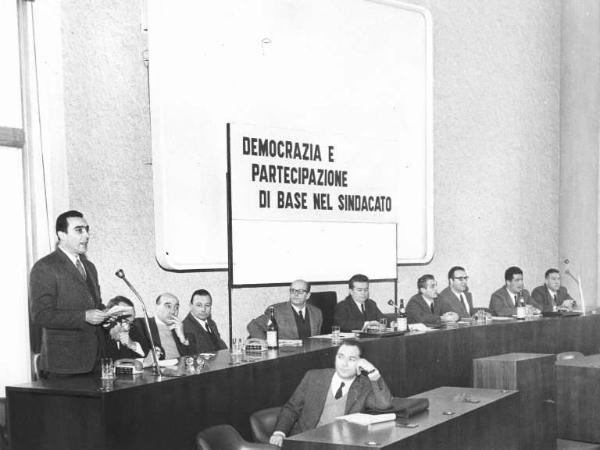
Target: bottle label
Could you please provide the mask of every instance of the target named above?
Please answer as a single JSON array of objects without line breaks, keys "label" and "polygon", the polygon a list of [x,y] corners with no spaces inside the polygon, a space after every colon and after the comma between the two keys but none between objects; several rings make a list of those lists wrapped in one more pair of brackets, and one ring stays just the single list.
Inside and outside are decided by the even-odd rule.
[{"label": "bottle label", "polygon": [[517,307],[517,319],[525,319],[526,315],[526,308],[524,307]]},{"label": "bottle label", "polygon": [[407,319],[406,317],[398,317],[397,320],[397,327],[398,331],[406,331],[408,330],[408,326]]},{"label": "bottle label", "polygon": [[267,331],[266,335],[267,345],[268,348],[277,348],[278,346],[278,332],[274,330],[272,331]]}]

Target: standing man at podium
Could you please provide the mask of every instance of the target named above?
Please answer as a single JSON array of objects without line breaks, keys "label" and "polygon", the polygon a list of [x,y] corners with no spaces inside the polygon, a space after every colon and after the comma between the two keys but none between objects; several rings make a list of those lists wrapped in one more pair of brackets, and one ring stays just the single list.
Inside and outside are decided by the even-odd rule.
[{"label": "standing man at podium", "polygon": [[99,326],[107,317],[102,304],[97,272],[96,268],[86,257],[90,235],[88,223],[80,212],[72,210],[59,215],[56,221],[56,232],[58,239],[57,249],[41,259],[33,266],[30,276],[30,290],[33,319],[36,324],[42,327],[42,335],[40,367],[44,375],[51,378],[91,372],[94,368],[98,359],[99,348],[98,344],[102,331]]}]

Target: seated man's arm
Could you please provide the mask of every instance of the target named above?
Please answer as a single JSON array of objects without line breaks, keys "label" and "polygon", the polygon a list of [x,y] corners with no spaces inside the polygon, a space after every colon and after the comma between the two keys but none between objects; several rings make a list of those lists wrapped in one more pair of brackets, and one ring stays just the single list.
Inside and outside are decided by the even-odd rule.
[{"label": "seated man's arm", "polygon": [[267,316],[264,313],[249,322],[247,326],[247,330],[251,338],[266,339],[266,332],[268,320]]},{"label": "seated man's arm", "polygon": [[361,359],[359,365],[362,369],[366,370],[368,374],[367,376],[371,384],[371,391],[366,398],[364,407],[372,409],[389,409],[392,405],[392,396],[388,387],[378,369],[365,359]]},{"label": "seated man's arm", "polygon": [[292,429],[303,409],[307,390],[310,389],[310,372],[307,372],[289,400],[285,403],[280,412],[275,425],[272,440],[277,434],[281,437],[287,436]]},{"label": "seated man's arm", "polygon": [[499,294],[493,293],[490,300],[489,308],[493,316],[512,316],[513,312],[511,307],[511,311],[508,311],[508,308],[506,308],[504,300]]}]

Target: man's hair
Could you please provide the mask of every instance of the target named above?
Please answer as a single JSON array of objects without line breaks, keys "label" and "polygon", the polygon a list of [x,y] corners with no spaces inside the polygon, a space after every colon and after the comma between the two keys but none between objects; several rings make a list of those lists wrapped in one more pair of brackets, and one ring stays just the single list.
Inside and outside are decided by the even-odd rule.
[{"label": "man's hair", "polygon": [[461,271],[465,271],[465,269],[463,267],[459,266],[454,266],[449,270],[448,275],[448,279],[454,279],[455,272],[460,270]]},{"label": "man's hair", "polygon": [[71,210],[63,213],[58,216],[56,220],[55,230],[57,235],[59,231],[65,232],[66,233],[68,229],[68,218],[72,217],[76,217],[83,218],[83,214],[80,212],[75,210]]},{"label": "man's hair", "polygon": [[349,339],[344,339],[335,354],[337,357],[337,354],[342,345],[351,346],[357,347],[359,351],[359,356],[361,356],[363,352],[362,346],[361,345],[358,340],[357,340],[353,338],[347,338]]},{"label": "man's hair", "polygon": [[111,299],[110,299],[106,306],[106,309],[109,309],[122,303],[124,303],[133,308],[134,308],[133,302],[129,299],[123,296],[117,296]]},{"label": "man's hair", "polygon": [[354,274],[350,279],[348,283],[350,289],[353,289],[355,281],[356,282],[369,282],[369,278],[365,275],[361,274]]},{"label": "man's hair", "polygon": [[190,304],[193,304],[194,297],[197,296],[208,296],[211,300],[211,305],[212,303],[212,297],[210,293],[205,289],[196,289],[192,294],[190,300]]},{"label": "man's hair", "polygon": [[297,279],[299,280],[295,280],[291,283],[290,284],[290,290],[291,288],[291,284],[297,281],[300,281],[305,283],[306,287],[307,294],[311,290],[311,286],[309,282],[305,280],[301,279]]},{"label": "man's hair", "polygon": [[546,278],[550,277],[548,276],[554,273],[560,274],[560,272],[559,270],[554,268],[549,268],[545,273],[545,278]]},{"label": "man's hair", "polygon": [[419,292],[421,288],[425,289],[427,286],[427,281],[430,280],[435,280],[434,276],[430,274],[426,274],[417,279],[417,285]]},{"label": "man's hair", "polygon": [[505,281],[510,281],[513,279],[514,275],[518,274],[523,275],[523,271],[518,267],[516,266],[512,266],[505,270]]},{"label": "man's hair", "polygon": [[157,304],[155,305],[160,305],[162,297],[166,296],[170,296],[177,299],[177,298],[175,295],[168,292],[164,292],[164,293],[159,294],[156,299],[155,303]]}]

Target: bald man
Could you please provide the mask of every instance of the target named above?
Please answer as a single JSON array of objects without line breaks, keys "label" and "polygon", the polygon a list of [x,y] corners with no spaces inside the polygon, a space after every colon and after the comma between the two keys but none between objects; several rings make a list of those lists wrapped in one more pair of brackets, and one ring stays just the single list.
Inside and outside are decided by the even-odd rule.
[{"label": "bald man", "polygon": [[[193,336],[184,334],[182,321],[178,318],[179,310],[179,301],[177,297],[170,293],[163,293],[157,297],[156,302],[155,317],[149,320],[150,329],[152,333],[152,337],[161,359],[169,359],[192,354],[194,347]],[[144,333],[145,340],[141,344],[146,354],[150,348],[150,342],[146,333]]]},{"label": "bald man", "polygon": [[290,292],[289,301],[271,305],[270,307],[266,309],[265,313],[254,319],[246,326],[251,338],[266,339],[266,332],[269,315],[269,308],[273,307],[279,331],[279,339],[305,339],[309,337],[320,333],[322,324],[322,313],[320,309],[306,302],[310,296],[310,285],[307,281],[299,279],[292,282],[289,291]]}]

